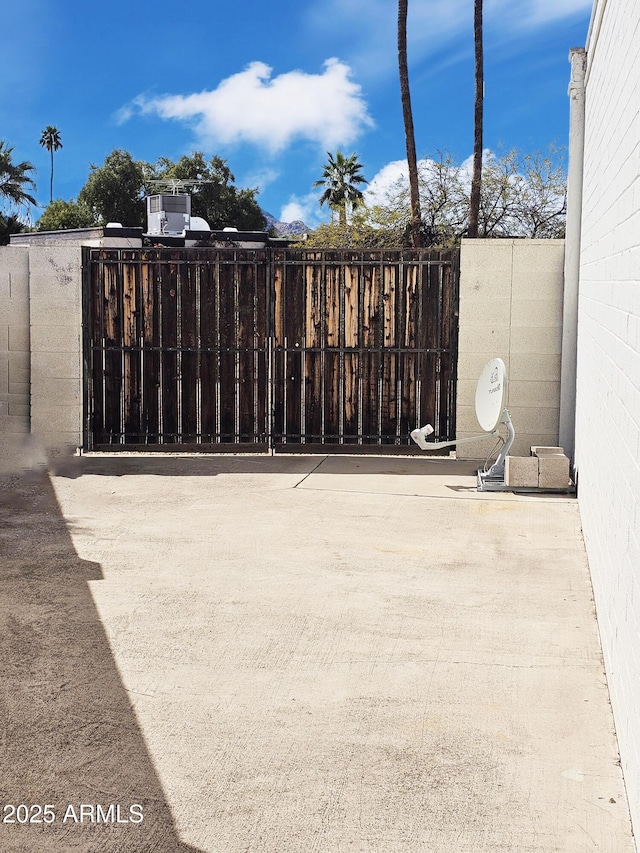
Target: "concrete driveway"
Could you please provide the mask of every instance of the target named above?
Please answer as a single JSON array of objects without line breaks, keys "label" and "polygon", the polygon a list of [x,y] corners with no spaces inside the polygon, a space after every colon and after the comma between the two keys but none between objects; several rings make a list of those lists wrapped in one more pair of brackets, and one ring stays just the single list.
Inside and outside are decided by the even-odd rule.
[{"label": "concrete driveway", "polygon": [[422,458],[320,457],[125,457],[84,457],[68,476],[4,476],[2,483],[2,719],[0,795],[4,805],[49,806],[47,821],[0,822],[0,849],[9,853],[85,851],[255,853],[475,853],[505,851],[630,853],[633,847],[577,506],[572,497],[478,494],[472,464]]}]

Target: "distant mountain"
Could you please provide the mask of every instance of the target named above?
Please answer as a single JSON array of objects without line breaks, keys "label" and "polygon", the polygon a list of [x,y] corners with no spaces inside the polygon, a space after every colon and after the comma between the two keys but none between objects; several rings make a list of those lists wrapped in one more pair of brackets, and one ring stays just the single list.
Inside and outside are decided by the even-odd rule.
[{"label": "distant mountain", "polygon": [[266,220],[265,230],[268,231],[273,227],[278,235],[284,237],[288,237],[306,234],[311,230],[304,222],[297,220],[287,223],[282,222],[278,220],[272,215],[266,211],[261,210]]}]

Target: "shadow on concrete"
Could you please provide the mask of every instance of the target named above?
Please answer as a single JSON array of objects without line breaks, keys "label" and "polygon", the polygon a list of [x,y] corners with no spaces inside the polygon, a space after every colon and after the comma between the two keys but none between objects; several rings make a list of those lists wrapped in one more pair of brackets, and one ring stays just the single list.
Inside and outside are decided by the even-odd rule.
[{"label": "shadow on concrete", "polygon": [[[98,853],[152,853],[198,853],[197,849],[180,842],[165,796],[117,669],[87,582],[101,578],[100,565],[78,559],[48,477],[35,474],[0,477],[0,632],[2,639],[0,702],[0,849],[5,853]],[[37,806],[52,805],[46,813]],[[85,804],[82,823],[80,805]]]},{"label": "shadow on concrete", "polygon": [[257,455],[228,455],[214,454],[171,456],[164,453],[154,454],[124,455],[115,453],[102,455],[83,455],[57,464],[54,473],[58,476],[73,478],[84,475],[114,476],[141,475],[204,477],[230,473],[245,474],[326,474],[438,476],[475,476],[478,466],[478,461],[465,461],[432,456],[412,457],[327,455],[323,456],[295,454]]}]

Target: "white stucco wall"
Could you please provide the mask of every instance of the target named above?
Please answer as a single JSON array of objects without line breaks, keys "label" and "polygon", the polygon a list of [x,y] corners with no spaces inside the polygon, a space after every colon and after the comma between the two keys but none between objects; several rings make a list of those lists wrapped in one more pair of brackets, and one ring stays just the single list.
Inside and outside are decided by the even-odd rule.
[{"label": "white stucco wall", "polygon": [[[462,240],[461,259],[457,406],[457,439],[481,434],[475,412],[475,389],[481,370],[491,358],[500,357],[505,362],[508,378],[508,407],[517,434],[511,455],[529,456],[531,445],[554,446],[558,444],[561,364],[564,246],[564,240]],[[458,445],[457,458],[484,459],[496,445],[493,438]]]},{"label": "white stucco wall", "polygon": [[585,148],[579,300],[576,420],[576,460],[579,500],[622,763],[636,835],[640,830],[640,95],[640,3],[634,0],[596,0],[587,45]]}]

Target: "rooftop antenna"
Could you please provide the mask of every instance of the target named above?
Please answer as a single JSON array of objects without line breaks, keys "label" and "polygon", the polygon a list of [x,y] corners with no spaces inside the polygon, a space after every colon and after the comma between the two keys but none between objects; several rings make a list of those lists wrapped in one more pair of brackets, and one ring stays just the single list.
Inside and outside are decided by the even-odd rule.
[{"label": "rooftop antenna", "polygon": [[478,422],[484,433],[452,441],[428,442],[426,437],[435,431],[433,426],[428,424],[411,432],[411,437],[422,450],[437,450],[498,435],[498,428],[500,424],[506,425],[508,434],[496,462],[487,470],[478,470],[478,491],[505,490],[504,474],[505,470],[505,461],[515,438],[515,430],[508,411],[505,407],[507,388],[507,376],[505,364],[501,358],[494,358],[484,366],[477,383],[475,397],[475,409]]},{"label": "rooftop antenna", "polygon": [[176,195],[187,188],[204,184],[216,183],[214,181],[203,179],[189,179],[167,178],[161,179],[152,179],[148,181],[149,184],[157,186],[159,191],[163,189],[172,193],[170,194]]}]

